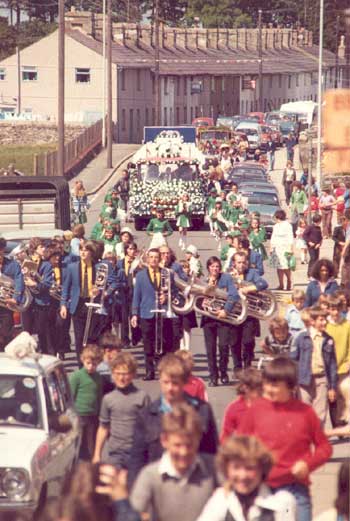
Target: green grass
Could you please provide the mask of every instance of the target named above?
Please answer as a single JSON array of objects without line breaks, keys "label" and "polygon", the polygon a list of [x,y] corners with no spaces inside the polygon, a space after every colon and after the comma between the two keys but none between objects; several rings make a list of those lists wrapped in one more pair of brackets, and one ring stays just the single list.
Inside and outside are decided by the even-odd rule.
[{"label": "green grass", "polygon": [[[46,152],[56,150],[58,145],[54,144],[45,144],[43,145],[25,145],[21,146],[15,145],[0,145],[0,168],[7,168],[10,163],[14,164],[16,170],[20,171],[27,175],[33,175],[33,167],[34,155],[36,154],[40,155]],[[39,161],[39,175],[44,175],[44,162],[41,158]]]}]

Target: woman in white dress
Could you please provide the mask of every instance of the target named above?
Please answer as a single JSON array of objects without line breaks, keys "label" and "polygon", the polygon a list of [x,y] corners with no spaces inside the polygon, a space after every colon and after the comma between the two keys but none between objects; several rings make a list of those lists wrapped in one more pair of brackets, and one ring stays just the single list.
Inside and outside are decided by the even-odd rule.
[{"label": "woman in white dress", "polygon": [[288,256],[293,253],[293,245],[294,239],[292,226],[286,219],[286,214],[284,210],[277,210],[274,216],[276,223],[273,228],[270,245],[271,249],[271,263],[277,270],[279,283],[278,290],[284,290],[284,275],[287,280],[287,290],[291,290],[291,272],[288,261]]}]

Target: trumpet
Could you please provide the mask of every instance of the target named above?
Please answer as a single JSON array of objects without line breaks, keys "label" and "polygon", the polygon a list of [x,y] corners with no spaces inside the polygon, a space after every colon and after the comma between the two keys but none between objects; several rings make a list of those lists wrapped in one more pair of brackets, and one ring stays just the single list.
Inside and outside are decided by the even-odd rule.
[{"label": "trumpet", "polygon": [[263,290],[252,292],[246,294],[239,290],[243,288],[251,285],[251,283],[241,279],[233,272],[232,277],[234,282],[239,292],[242,299],[246,301],[247,309],[247,315],[257,318],[259,320],[266,320],[272,317],[276,311],[277,307],[277,302],[275,297],[271,291],[267,290]]}]

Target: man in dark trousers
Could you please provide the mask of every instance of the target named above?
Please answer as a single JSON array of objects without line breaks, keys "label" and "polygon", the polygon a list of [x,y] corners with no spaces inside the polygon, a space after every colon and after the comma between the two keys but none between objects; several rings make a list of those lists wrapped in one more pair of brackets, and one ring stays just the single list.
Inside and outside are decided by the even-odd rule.
[{"label": "man in dark trousers", "polygon": [[319,259],[320,249],[322,242],[322,233],[320,224],[321,222],[321,217],[319,214],[315,214],[312,219],[312,224],[307,226],[303,234],[303,238],[307,244],[309,256],[308,270],[307,273],[308,277],[310,277],[312,268],[316,261]]}]

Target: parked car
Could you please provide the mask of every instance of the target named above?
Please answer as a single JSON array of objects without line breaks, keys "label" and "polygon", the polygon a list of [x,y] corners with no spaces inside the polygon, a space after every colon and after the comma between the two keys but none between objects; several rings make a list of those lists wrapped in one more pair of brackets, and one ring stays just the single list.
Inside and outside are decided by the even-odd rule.
[{"label": "parked car", "polygon": [[278,191],[276,187],[268,180],[267,181],[263,180],[252,180],[240,179],[237,184],[240,191],[258,191],[266,189],[270,190],[278,195]]},{"label": "parked car", "polygon": [[225,181],[224,186],[224,191],[229,191],[234,183],[238,185],[244,182],[256,182],[254,181],[266,182],[270,179],[264,167],[259,168],[262,165],[256,164],[243,163],[234,165],[230,171]]},{"label": "parked car", "polygon": [[240,192],[247,201],[247,208],[250,213],[256,211],[260,213],[260,222],[265,228],[267,237],[270,238],[272,233],[273,225],[275,224],[274,217],[275,212],[281,208],[281,207],[278,195],[275,191],[268,188],[264,189],[262,188],[250,190],[245,190],[240,188]]},{"label": "parked car", "polygon": [[249,145],[248,152],[254,153],[256,149],[261,148],[262,142],[262,136],[261,127],[258,123],[251,121],[243,121],[236,127],[236,131],[245,133],[247,137]]},{"label": "parked car", "polygon": [[232,130],[234,130],[241,121],[241,116],[237,115],[235,116],[219,116],[216,121],[216,126],[222,126],[230,128]]},{"label": "parked car", "polygon": [[29,357],[18,359],[1,352],[0,357],[0,448],[1,460],[0,515],[10,512],[36,513],[43,507],[47,497],[59,495],[62,482],[78,460],[81,436],[78,417],[74,410],[69,385],[62,362],[54,357],[43,354],[38,360]]}]

